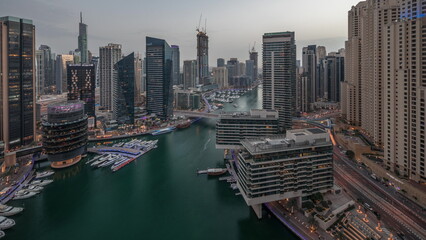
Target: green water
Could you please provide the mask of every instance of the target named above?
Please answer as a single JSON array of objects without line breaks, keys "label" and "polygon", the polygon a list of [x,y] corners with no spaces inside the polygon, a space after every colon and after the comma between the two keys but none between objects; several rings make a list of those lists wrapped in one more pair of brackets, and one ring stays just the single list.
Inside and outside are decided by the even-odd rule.
[{"label": "green water", "polygon": [[[228,182],[218,181],[218,177],[197,176],[196,170],[223,165],[223,151],[215,149],[215,121],[206,119],[201,121],[186,129],[163,135],[144,137],[146,139],[159,139],[158,147],[117,172],[113,173],[108,169],[93,169],[83,163],[61,171],[57,171],[54,177],[54,183],[48,185],[42,193],[33,198],[21,201],[11,201],[10,205],[25,206],[24,212],[13,218],[17,224],[11,229],[6,231],[6,239],[41,239],[46,240],[69,239],[219,239],[298,239],[276,219],[267,215],[262,220],[258,220],[254,213],[245,203],[241,196],[235,196],[235,192],[230,188]],[[246,110],[260,107],[260,90],[250,92],[235,102],[239,105],[238,110]],[[235,111],[231,103],[224,110]]]}]

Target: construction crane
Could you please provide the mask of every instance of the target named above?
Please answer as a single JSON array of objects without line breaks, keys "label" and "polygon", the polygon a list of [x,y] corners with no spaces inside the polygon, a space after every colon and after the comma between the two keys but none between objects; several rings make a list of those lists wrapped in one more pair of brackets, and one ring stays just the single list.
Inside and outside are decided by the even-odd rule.
[{"label": "construction crane", "polygon": [[201,26],[202,15],[201,13],[199,20],[198,26],[196,27],[196,31],[199,33],[206,33],[207,25],[207,17],[205,20],[205,25],[203,29]]}]

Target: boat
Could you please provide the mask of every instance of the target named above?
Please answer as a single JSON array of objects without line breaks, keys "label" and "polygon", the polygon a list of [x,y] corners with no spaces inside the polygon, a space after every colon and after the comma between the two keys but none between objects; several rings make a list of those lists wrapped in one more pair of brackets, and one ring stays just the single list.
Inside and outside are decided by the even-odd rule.
[{"label": "boat", "polygon": [[0,204],[0,216],[10,216],[15,215],[23,211],[23,208],[19,207],[14,207]]},{"label": "boat", "polygon": [[0,238],[3,238],[5,235],[6,234],[2,231],[0,231]]},{"label": "boat", "polygon": [[3,216],[0,216],[0,229],[3,230],[13,227],[15,225],[15,221],[11,219],[7,218]]},{"label": "boat", "polygon": [[[14,200],[25,199],[29,198],[39,193],[40,192],[33,192],[24,190],[20,190],[15,193],[13,198]],[[0,228],[1,230],[1,226]]]},{"label": "boat", "polygon": [[155,141],[149,141],[149,143],[147,143],[147,147],[138,155],[132,158],[122,160],[115,163],[113,165],[110,169],[114,172],[119,170],[128,164],[135,160],[139,157],[151,150],[157,147],[156,144],[159,141],[157,140]]},{"label": "boat", "polygon": [[207,169],[207,175],[212,176],[222,175],[223,174],[227,172],[227,169],[225,168],[209,168],[211,169]]},{"label": "boat", "polygon": [[34,185],[30,185],[26,187],[23,189],[31,192],[39,192],[44,189],[42,188],[44,187],[40,186]]},{"label": "boat", "polygon": [[159,135],[171,132],[175,130],[177,128],[173,127],[167,127],[169,128],[159,129],[161,130],[156,130],[151,133],[154,136]]},{"label": "boat", "polygon": [[30,181],[30,185],[43,186],[45,186],[53,182],[53,180],[36,180],[31,182]]},{"label": "boat", "polygon": [[186,121],[186,122],[181,123],[176,126],[178,129],[184,129],[189,127],[190,125],[191,127],[191,122],[190,121]]},{"label": "boat", "polygon": [[43,178],[53,175],[55,172],[51,170],[47,170],[49,171],[39,172],[37,173],[35,178],[37,179],[42,178]]},{"label": "boat", "polygon": [[234,107],[237,108],[238,108],[238,105],[237,104],[233,104]]},{"label": "boat", "polygon": [[102,155],[98,155],[100,156],[97,156],[90,160],[85,163],[86,164],[90,164],[95,161],[101,158],[102,157],[104,156]]}]

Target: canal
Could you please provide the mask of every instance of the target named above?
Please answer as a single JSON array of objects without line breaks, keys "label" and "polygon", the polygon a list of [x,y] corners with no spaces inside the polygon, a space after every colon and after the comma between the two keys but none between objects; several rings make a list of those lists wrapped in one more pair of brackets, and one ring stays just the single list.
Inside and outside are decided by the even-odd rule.
[{"label": "canal", "polygon": [[[141,137],[147,139],[159,139],[158,147],[117,172],[113,173],[109,169],[93,169],[82,162],[75,166],[55,173],[53,183],[45,187],[44,191],[36,197],[20,201],[10,201],[10,205],[26,207],[24,212],[13,218],[17,224],[11,229],[6,231],[6,239],[41,239],[45,240],[90,239],[218,239],[226,240],[242,239],[298,239],[274,217],[266,215],[263,220],[258,220],[254,213],[245,203],[241,196],[235,196],[235,192],[230,188],[228,182],[218,181],[218,177],[197,176],[196,170],[210,167],[223,166],[223,151],[215,149],[215,120],[204,119],[186,129],[159,136]],[[234,108],[231,104],[226,104],[225,110],[230,111],[261,108],[261,88],[250,92],[236,101],[238,108]]]}]

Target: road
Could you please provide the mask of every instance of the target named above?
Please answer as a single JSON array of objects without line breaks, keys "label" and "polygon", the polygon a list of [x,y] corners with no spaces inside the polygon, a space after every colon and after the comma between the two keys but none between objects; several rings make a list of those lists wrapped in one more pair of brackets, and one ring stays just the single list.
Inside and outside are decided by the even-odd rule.
[{"label": "road", "polygon": [[400,197],[396,197],[391,194],[387,188],[386,191],[380,183],[370,178],[365,172],[361,171],[357,165],[348,160],[344,154],[336,146],[334,150],[335,166],[335,177],[336,183],[342,187],[355,199],[361,199],[372,207],[376,211],[380,213],[382,222],[386,224],[394,232],[401,232],[405,234],[406,239],[426,239],[426,222],[424,217],[424,213],[412,209],[407,207],[406,203],[402,202]]}]

